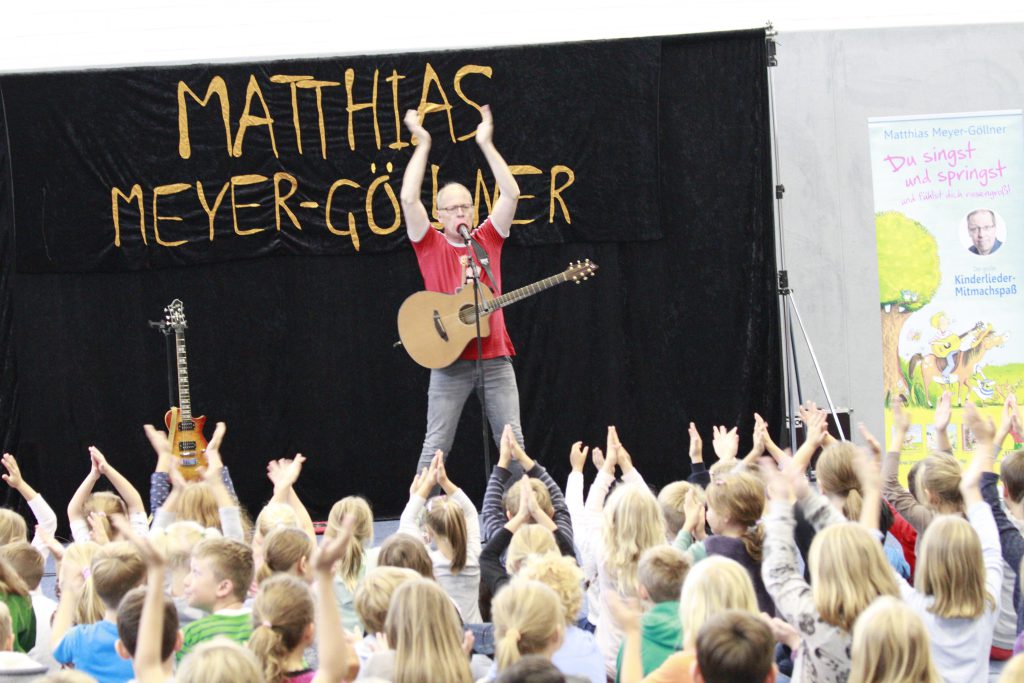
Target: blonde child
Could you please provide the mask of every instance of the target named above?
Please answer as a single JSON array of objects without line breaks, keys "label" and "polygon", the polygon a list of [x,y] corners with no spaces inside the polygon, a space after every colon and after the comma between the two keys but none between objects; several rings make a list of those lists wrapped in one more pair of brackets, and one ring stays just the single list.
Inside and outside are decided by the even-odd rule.
[{"label": "blonde child", "polygon": [[119,656],[115,647],[118,636],[116,622],[118,605],[125,594],[145,580],[146,572],[142,559],[130,543],[112,542],[98,550],[91,563],[89,580],[104,606],[104,618],[96,623],[71,626],[75,603],[79,596],[75,593],[85,587],[67,573],[68,566],[66,562],[62,565],[62,592],[52,627],[55,660],[65,664],[72,663],[77,670],[90,674],[103,683],[110,681],[129,681],[133,676],[131,664]]},{"label": "blonde child", "polygon": [[902,597],[923,621],[930,635],[932,653],[936,666],[948,683],[985,680],[988,673],[988,663],[998,611],[996,596],[1000,595],[1003,568],[998,531],[990,508],[983,500],[980,490],[981,472],[990,470],[993,457],[995,428],[990,420],[983,420],[969,403],[965,412],[965,423],[975,435],[977,442],[974,458],[960,479],[959,490],[967,510],[967,521],[958,516],[941,516],[931,522],[920,541],[920,550],[913,588],[900,579]]},{"label": "blonde child", "polygon": [[189,606],[204,610],[210,614],[188,625],[184,630],[184,643],[176,658],[179,662],[200,643],[222,635],[239,643],[245,643],[251,634],[251,610],[245,607],[244,603],[254,572],[252,552],[250,547],[242,542],[226,538],[206,539],[194,548],[190,562],[191,569],[185,583],[185,593]]},{"label": "blonde child", "polygon": [[379,677],[394,683],[469,683],[473,680],[467,655],[463,647],[465,642],[458,613],[448,596],[435,582],[425,579],[416,579],[405,582],[394,591],[385,625],[385,631],[389,650],[375,653],[369,660],[360,675],[364,677]]},{"label": "blonde child", "polygon": [[14,679],[21,680],[30,676],[45,674],[49,669],[22,652],[13,651],[15,636],[12,624],[11,614],[6,604],[0,602],[0,680],[7,680]]},{"label": "blonde child", "polygon": [[492,616],[495,632],[495,661],[497,672],[502,671],[525,655],[538,654],[548,659],[561,647],[564,638],[565,624],[561,603],[554,591],[541,582],[516,578],[499,591],[492,602]]},{"label": "blonde child", "polygon": [[[142,498],[133,485],[118,471],[108,463],[104,455],[95,446],[89,446],[90,471],[69,502],[67,510],[74,542],[93,540],[100,543],[121,540],[119,534],[111,527],[110,518],[115,515],[125,516],[137,533],[147,533],[148,521]],[[116,490],[118,495],[108,492],[93,492],[94,487],[101,477],[106,477]]]},{"label": "blonde child", "polygon": [[[611,594],[635,598],[637,594],[637,567],[641,554],[648,548],[665,543],[665,526],[657,500],[643,482],[633,465],[628,452],[621,444],[614,428],[609,428],[608,451],[590,491],[581,523],[581,532],[577,537],[585,577],[596,577],[598,605],[591,603],[591,611],[596,613],[596,639],[604,657],[606,673],[610,678],[615,676],[617,655],[623,634],[612,620],[607,608]],[[622,469],[624,482],[608,497],[608,490],[614,478],[616,466]]]},{"label": "blonde child", "polygon": [[[73,609],[71,624],[75,625],[96,623],[104,618],[105,608],[88,581],[92,561],[101,546],[91,540],[80,543],[70,543],[65,550],[63,557],[58,564],[57,591],[58,600],[66,590],[72,590],[77,597]],[[51,639],[51,651],[53,643]]]},{"label": "blonde child", "polygon": [[703,496],[702,490],[690,482],[684,481],[677,481],[664,486],[659,492],[657,498],[666,526],[666,535],[668,542],[674,541],[686,522],[686,511],[685,504],[687,497],[692,493]]},{"label": "blonde child", "polygon": [[[796,653],[792,679],[796,682],[842,683],[849,675],[853,623],[859,614],[880,595],[899,596],[895,572],[886,559],[881,546],[878,525],[880,510],[880,478],[877,466],[861,455],[855,465],[862,475],[863,504],[858,510],[860,523],[850,523],[825,497],[812,491],[799,467],[781,474],[772,463],[763,467],[772,500],[765,524],[767,531],[762,569],[764,581],[781,617],[796,629],[803,641]],[[800,569],[794,533],[796,525],[792,501],[795,496],[805,517],[818,532],[812,541],[808,558],[811,580],[809,586]]]},{"label": "blonde child", "polygon": [[378,641],[377,636],[384,633],[387,615],[392,595],[399,586],[408,581],[423,577],[413,570],[400,567],[376,567],[366,573],[364,579],[357,588],[354,597],[354,606],[365,634],[364,638],[356,644],[355,649],[361,665],[366,663],[370,656],[381,648],[382,644]]},{"label": "blonde child", "polygon": [[592,683],[605,683],[606,677],[602,654],[592,633],[576,626],[583,602],[583,574],[573,558],[550,552],[543,555],[533,555],[528,558],[519,573],[519,578],[541,582],[553,590],[559,599],[564,629],[564,638],[561,646],[551,657],[551,661],[565,674],[579,676]]},{"label": "blonde child", "polygon": [[364,498],[357,496],[348,496],[336,502],[330,510],[327,527],[324,533],[325,539],[333,538],[345,533],[350,539],[345,545],[334,583],[335,598],[341,611],[344,626],[349,630],[358,627],[358,620],[353,602],[355,593],[366,573],[377,565],[379,549],[371,548],[373,541],[373,514],[368,502]]},{"label": "blonde child", "polygon": [[[340,559],[345,536],[329,540],[314,560],[318,593],[316,600],[307,583],[296,577],[284,574],[275,575],[262,583],[253,608],[253,632],[248,645],[261,662],[266,683],[331,683],[353,676],[359,663],[351,652],[343,630],[339,611],[330,590],[333,579],[333,564]],[[323,664],[315,671],[305,666],[302,652],[315,641],[319,641],[318,659]]]},{"label": "blonde child", "polygon": [[848,683],[938,683],[942,681],[932,660],[929,635],[921,620],[910,607],[898,599],[890,596],[884,596],[877,599],[858,616],[854,624],[851,656],[852,662]]},{"label": "blonde child", "polygon": [[683,650],[668,657],[661,666],[644,678],[642,671],[640,613],[616,600],[609,604],[617,611],[615,615],[625,632],[621,677],[622,683],[665,683],[676,682],[689,683],[691,668],[695,660],[695,647],[697,634],[710,617],[727,610],[741,610],[758,616],[757,598],[747,570],[737,562],[722,556],[712,556],[692,568],[686,576],[680,598],[680,620],[684,628]]},{"label": "blonde child", "polygon": [[[478,605],[480,578],[479,558],[481,549],[478,515],[475,506],[465,493],[448,479],[444,465],[444,456],[439,450],[428,469],[416,477],[410,490],[410,498],[400,518],[399,532],[436,544],[436,549],[429,550],[434,575],[438,583],[454,600],[464,621],[470,623],[480,623],[482,619]],[[427,497],[435,485],[439,485],[446,495],[432,498],[428,504]],[[416,522],[425,508],[423,531]]]}]

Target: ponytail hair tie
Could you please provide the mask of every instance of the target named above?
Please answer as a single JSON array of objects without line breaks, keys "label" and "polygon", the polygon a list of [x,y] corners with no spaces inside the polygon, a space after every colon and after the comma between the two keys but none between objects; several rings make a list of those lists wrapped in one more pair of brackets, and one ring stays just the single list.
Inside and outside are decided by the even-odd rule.
[{"label": "ponytail hair tie", "polygon": [[267,620],[263,620],[261,624],[262,626],[268,628],[268,629],[272,629],[274,628],[271,622]]},{"label": "ponytail hair tie", "polygon": [[518,643],[521,639],[521,634],[519,630],[514,628],[511,628],[506,631],[506,636],[514,639]]}]

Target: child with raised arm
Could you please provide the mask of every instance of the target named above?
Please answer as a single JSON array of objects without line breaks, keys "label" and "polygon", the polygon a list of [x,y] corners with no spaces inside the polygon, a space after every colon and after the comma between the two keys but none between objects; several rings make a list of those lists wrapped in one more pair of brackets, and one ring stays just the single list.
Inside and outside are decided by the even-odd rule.
[{"label": "child with raised arm", "polygon": [[[148,533],[147,515],[141,496],[132,484],[108,462],[104,455],[94,446],[89,446],[91,470],[70,500],[67,509],[73,540],[77,542],[92,540],[101,543],[121,540],[119,534],[111,527],[109,518],[117,514],[127,517],[131,526],[139,533]],[[101,477],[106,477],[118,493],[93,492],[94,487]]]},{"label": "child with raised arm", "polygon": [[[481,550],[478,514],[474,505],[465,493],[448,479],[444,465],[444,455],[438,450],[429,468],[415,478],[410,491],[410,498],[400,518],[399,532],[423,540],[426,534],[426,543],[435,542],[437,548],[428,550],[436,580],[455,602],[464,621],[468,623],[480,623],[482,619],[478,603],[480,579],[479,557]],[[435,485],[439,485],[446,494],[427,501],[427,497]],[[425,507],[424,530],[420,529],[417,520]]]},{"label": "child with raised arm", "polygon": [[49,504],[23,477],[16,459],[12,454],[4,453],[1,461],[7,473],[0,476],[11,488],[19,492],[27,503],[35,518],[37,531],[32,540],[32,544],[40,553],[44,560],[50,555],[45,539],[47,536],[52,537],[57,531],[57,516]]},{"label": "child with raised arm", "polygon": [[570,547],[573,542],[572,522],[563,492],[541,464],[528,456],[516,440],[510,425],[505,425],[501,438],[498,462],[490,475],[484,497],[480,518],[483,542],[488,541],[516,512],[515,505],[518,501],[516,486],[520,480],[513,481],[510,466],[513,460],[518,463],[526,476],[540,485],[549,500],[545,501],[539,495],[538,500],[542,503],[548,516],[555,522],[558,534],[562,535]]},{"label": "child with raised arm", "polygon": [[991,467],[995,429],[991,421],[979,417],[969,403],[964,415],[978,442],[971,465],[962,474],[959,487],[967,512],[967,518],[945,515],[933,520],[922,537],[914,587],[899,579],[902,597],[923,620],[931,638],[932,653],[937,667],[948,683],[967,683],[987,679],[994,626],[998,613],[996,598],[999,594],[1003,571],[998,531],[991,511],[982,498],[980,484],[982,472]]},{"label": "child with raised arm", "polygon": [[349,536],[350,540],[343,549],[341,559],[337,567],[334,585],[335,597],[342,615],[343,624],[349,629],[357,628],[358,624],[354,602],[354,595],[367,572],[377,566],[379,548],[373,548],[373,514],[368,501],[359,496],[348,496],[336,502],[332,507],[328,516],[328,523],[324,533],[325,541],[343,533]]}]

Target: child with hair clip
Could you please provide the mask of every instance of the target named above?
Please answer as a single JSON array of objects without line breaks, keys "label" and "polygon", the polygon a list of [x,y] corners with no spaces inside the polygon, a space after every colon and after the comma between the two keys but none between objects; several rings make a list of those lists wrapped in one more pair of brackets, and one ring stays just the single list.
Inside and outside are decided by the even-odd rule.
[{"label": "child with hair clip", "polygon": [[330,510],[327,527],[324,533],[325,539],[332,538],[344,532],[351,539],[345,546],[337,570],[334,583],[334,594],[342,614],[343,623],[347,629],[355,629],[359,624],[354,605],[354,595],[367,572],[377,566],[379,548],[371,548],[373,541],[373,514],[368,502],[360,496],[348,496],[336,502]]},{"label": "child with hair clip", "polygon": [[974,434],[977,441],[973,459],[960,478],[959,490],[967,509],[967,521],[959,516],[944,515],[932,520],[921,539],[914,587],[899,579],[902,598],[922,618],[931,638],[931,650],[936,666],[948,683],[966,683],[987,679],[994,627],[999,612],[996,598],[1000,593],[1003,570],[998,531],[990,508],[983,500],[980,488],[982,473],[990,469],[994,453],[995,428],[990,419],[982,419],[969,402],[965,409],[965,424]]},{"label": "child with hair clip", "polygon": [[463,633],[458,613],[450,598],[437,583],[426,579],[413,579],[400,584],[392,595],[383,633],[378,636],[380,643],[386,648],[373,654],[360,672],[360,678],[379,678],[396,683],[473,683],[468,653],[472,648],[472,638],[468,632]]},{"label": "child with hair clip", "polygon": [[897,598],[883,595],[877,599],[858,616],[854,624],[851,657],[852,663],[848,683],[941,683],[941,678],[932,660],[929,635],[921,620],[910,607]]},{"label": "child with hair clip", "polygon": [[[224,484],[222,472],[224,468],[220,447],[226,432],[226,423],[218,422],[206,450],[207,466],[202,473],[202,482],[186,482],[178,469],[171,467],[169,474],[172,485],[170,493],[154,513],[153,529],[163,528],[178,520],[193,521],[206,528],[216,528],[226,538],[242,541],[245,535],[239,503]],[[146,424],[146,434],[157,453],[170,452],[170,444],[165,433]]]},{"label": "child with hair clip", "polygon": [[[881,507],[879,464],[859,453],[852,467],[860,473],[859,487],[864,493],[863,504],[859,508],[859,523],[849,523],[827,498],[812,491],[800,465],[789,464],[782,473],[767,459],[762,465],[771,501],[765,524],[767,532],[762,570],[764,581],[781,617],[795,629],[803,642],[796,651],[792,680],[796,682],[843,683],[849,674],[853,622],[880,595],[899,596],[894,571],[883,554],[878,526]],[[811,580],[809,585],[798,567],[799,555],[794,537],[795,521],[793,499],[799,503],[805,517],[818,532],[811,544],[808,560]]]},{"label": "child with hair clip", "polygon": [[[482,620],[478,603],[480,579],[479,557],[481,550],[478,514],[473,503],[463,491],[448,479],[444,464],[444,455],[438,450],[429,468],[416,476],[410,489],[410,498],[400,518],[399,532],[435,544],[437,548],[428,550],[436,580],[455,602],[464,621],[479,624]],[[435,485],[439,485],[446,495],[432,498],[428,504],[427,497]],[[416,522],[423,512],[423,532]]]},{"label": "child with hair clip", "polygon": [[696,658],[695,647],[697,635],[705,622],[713,616],[727,610],[740,610],[758,616],[757,601],[749,574],[739,563],[722,556],[713,556],[696,565],[688,572],[680,595],[679,616],[684,628],[683,650],[671,655],[656,669],[647,676],[643,676],[641,614],[637,605],[627,603],[616,597],[608,602],[617,623],[621,625],[625,635],[622,654],[622,666],[619,679],[622,683],[690,683],[691,670]]},{"label": "child with hair clip", "polygon": [[700,541],[695,541],[694,536],[702,531],[704,516],[695,495],[691,494],[686,514],[687,519],[675,543],[676,547],[688,554],[695,564],[709,556],[720,555],[737,561],[747,569],[754,584],[760,610],[774,616],[775,606],[764,585],[761,575],[761,564],[764,540],[764,528],[760,523],[765,507],[764,485],[759,478],[747,472],[737,470],[713,479],[705,493],[707,504],[706,518],[713,534]]},{"label": "child with hair clip", "polygon": [[[92,540],[102,544],[111,541],[121,540],[118,532],[111,527],[110,518],[115,515],[126,516],[134,529],[141,533],[148,533],[147,514],[140,494],[127,479],[108,463],[104,455],[94,446],[89,446],[91,469],[69,502],[67,509],[73,540],[77,542]],[[107,492],[93,492],[94,486],[101,477],[106,477],[117,491],[117,495]]]}]

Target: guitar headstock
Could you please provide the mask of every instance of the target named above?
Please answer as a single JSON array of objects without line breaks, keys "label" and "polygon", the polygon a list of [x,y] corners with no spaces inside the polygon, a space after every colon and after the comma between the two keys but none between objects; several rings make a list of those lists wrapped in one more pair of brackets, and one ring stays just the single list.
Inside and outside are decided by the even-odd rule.
[{"label": "guitar headstock", "polygon": [[564,273],[566,280],[571,280],[577,284],[588,279],[593,276],[598,268],[597,264],[590,261],[590,259],[586,259],[582,261],[570,262],[569,267]]},{"label": "guitar headstock", "polygon": [[178,299],[174,299],[165,309],[165,320],[167,325],[176,330],[183,330],[187,328],[187,324],[185,319],[183,302]]}]

